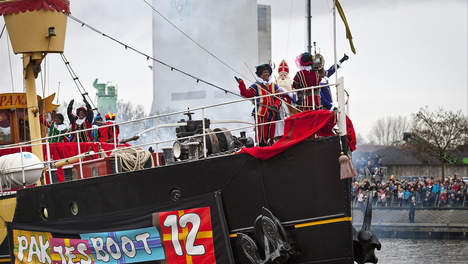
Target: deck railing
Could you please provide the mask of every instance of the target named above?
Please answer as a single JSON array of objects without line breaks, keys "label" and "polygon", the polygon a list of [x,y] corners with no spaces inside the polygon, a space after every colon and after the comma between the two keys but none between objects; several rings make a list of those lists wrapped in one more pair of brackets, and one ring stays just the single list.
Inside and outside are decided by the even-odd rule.
[{"label": "deck railing", "polygon": [[[49,182],[52,183],[52,168],[55,163],[60,161],[64,161],[71,158],[56,160],[52,160],[51,156],[49,139],[71,135],[86,131],[92,131],[100,128],[113,127],[113,144],[115,149],[123,150],[138,147],[145,148],[149,146],[154,146],[156,154],[156,166],[161,166],[158,156],[160,146],[179,140],[203,137],[203,158],[208,158],[206,147],[206,136],[219,133],[223,133],[226,131],[206,132],[204,128],[202,134],[177,138],[173,138],[161,140],[158,139],[158,130],[162,128],[175,127],[180,126],[180,123],[158,124],[160,119],[172,116],[179,116],[189,111],[185,110],[164,114],[160,114],[132,120],[125,121],[118,123],[100,126],[97,128],[92,128],[74,131],[56,136],[49,136],[33,141],[38,143],[32,143],[31,141],[8,145],[0,146],[0,150],[15,149],[19,149],[22,158],[25,148],[37,145],[45,146],[46,153],[43,156],[47,159],[42,163],[48,172]],[[138,133],[140,134],[147,133],[154,130],[154,140],[147,143],[137,144],[130,146],[122,146],[117,142],[115,126],[133,125],[140,122],[146,122],[149,121],[156,121],[154,126]],[[345,90],[343,78],[339,78],[337,83],[317,86],[294,90],[294,92],[305,91],[309,91],[326,87],[336,87],[336,97],[338,102],[337,117],[337,123],[340,136],[346,135],[346,116],[348,107],[349,95]],[[223,106],[241,103],[248,101],[253,101],[254,109],[257,109],[257,99],[272,96],[277,96],[286,95],[292,92],[287,91],[255,97],[239,99],[195,108],[189,109],[190,112],[201,112],[201,118],[203,123],[203,127],[205,127],[206,110]],[[255,115],[254,123],[241,120],[226,120],[219,122],[214,121],[210,123],[237,124],[242,126],[228,129],[227,131],[231,132],[253,128],[249,135],[261,125],[284,122],[284,120],[278,120],[260,124],[256,124],[257,116],[257,111],[254,111]],[[105,155],[109,150],[90,153],[86,152],[83,153],[80,147],[80,137],[76,135],[78,150],[78,161],[80,173],[80,179],[83,179],[83,165],[88,162],[83,160],[86,156],[97,155]],[[9,170],[21,170],[23,177],[23,189],[26,183],[24,176],[25,167],[22,159],[22,166],[17,168],[9,168]],[[3,189],[0,174],[0,195],[10,194]],[[115,165],[115,172],[119,173],[119,166],[116,158]],[[258,145],[258,138],[254,137],[255,145]]]}]

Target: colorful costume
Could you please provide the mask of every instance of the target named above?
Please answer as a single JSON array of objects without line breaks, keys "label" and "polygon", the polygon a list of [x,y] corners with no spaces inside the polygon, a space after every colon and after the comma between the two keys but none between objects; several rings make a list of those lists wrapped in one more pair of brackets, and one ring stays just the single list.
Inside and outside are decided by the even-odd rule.
[{"label": "colorful costume", "polygon": [[68,136],[70,135],[61,135],[70,132],[70,128],[67,125],[63,124],[63,117],[61,114],[57,114],[57,118],[61,119],[62,124],[56,124],[56,122],[50,121],[45,120],[42,115],[39,116],[42,123],[49,128],[49,132],[48,137],[52,137],[47,140],[51,143],[64,142],[68,142]]},{"label": "colorful costume", "polygon": [[[327,87],[322,87],[320,90],[320,95],[321,101],[323,108],[330,110],[333,106],[333,103],[330,88],[329,86],[325,86]],[[335,72],[335,66],[333,65],[325,72],[323,72],[324,76],[322,77],[320,81],[320,85],[327,85],[328,83],[328,78],[330,78]],[[341,68],[341,64],[349,58],[349,57],[345,54],[343,58],[337,63],[337,69]]]},{"label": "colorful costume", "polygon": [[[254,109],[253,115],[257,114],[257,121],[258,126],[255,130],[258,141],[260,146],[266,146],[269,144],[269,140],[273,138],[275,134],[275,123],[262,125],[261,124],[274,121],[279,119],[279,110],[281,105],[281,101],[273,96],[267,96],[269,97],[257,98],[256,101],[257,109]],[[239,87],[241,95],[248,98],[276,93],[280,90],[277,85],[273,83],[273,79],[271,76],[272,68],[267,64],[257,66],[257,72],[261,72],[263,68],[270,70],[270,80],[267,82],[262,79],[258,78],[256,82],[247,89],[244,82],[240,79],[239,83]]]},{"label": "colorful costume", "polygon": [[92,136],[94,140],[94,142],[99,142],[99,127],[105,124],[102,118],[99,112],[94,119],[92,125],[93,129],[94,128],[92,131]]},{"label": "colorful costume", "polygon": [[[300,89],[314,86],[318,86],[320,80],[318,72],[312,69],[313,60],[313,56],[309,53],[306,52],[298,56],[296,61],[297,65],[301,70],[297,72],[293,80],[293,89]],[[320,93],[318,89],[302,91],[298,91],[298,108],[304,111],[306,110],[319,109],[321,108]]]},{"label": "colorful costume", "polygon": [[[76,116],[72,112],[74,100],[69,103],[67,110],[68,117],[71,125],[71,131],[76,131],[85,129],[92,128],[92,123],[94,115],[91,107],[87,100],[84,100],[86,107],[87,108],[81,107],[76,110]],[[79,142],[93,142],[93,138],[91,129],[86,131],[81,131],[77,133],[73,133],[70,138],[70,142],[77,142],[77,134],[79,137]],[[79,113],[82,112],[85,114],[85,118],[79,118]]]},{"label": "colorful costume", "polygon": [[[281,98],[289,104],[295,103],[297,98],[296,99],[296,95],[292,90],[292,83],[293,83],[289,76],[289,69],[288,65],[285,60],[282,60],[278,68],[278,76],[276,79],[276,83],[279,88],[281,92],[290,92],[290,93],[282,95],[281,94]],[[285,112],[289,114],[289,111]]]},{"label": "colorful costume", "polygon": [[[292,90],[292,81],[289,76],[289,69],[288,65],[285,60],[282,60],[279,65],[278,70],[278,77],[274,79],[276,79],[276,83],[279,88],[279,92],[288,92],[290,93],[280,95],[280,98],[288,104],[283,103],[280,108],[280,120],[283,120],[298,111],[290,106],[292,103],[296,103],[296,94]],[[284,122],[280,122],[276,124],[275,138],[284,134]]]},{"label": "colorful costume", "polygon": [[106,120],[105,127],[99,128],[98,130],[98,134],[99,142],[108,143],[114,143],[114,128],[115,130],[116,143],[118,143],[119,130],[119,126],[118,125],[114,126],[106,126],[109,125],[113,125],[115,121],[116,114],[110,113],[109,113],[105,115]]}]

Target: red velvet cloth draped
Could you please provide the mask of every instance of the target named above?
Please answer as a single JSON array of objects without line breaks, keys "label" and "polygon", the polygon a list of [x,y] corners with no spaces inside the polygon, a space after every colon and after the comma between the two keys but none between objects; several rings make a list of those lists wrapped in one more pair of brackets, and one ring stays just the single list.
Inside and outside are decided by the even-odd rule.
[{"label": "red velvet cloth draped", "polygon": [[62,10],[66,12],[66,13],[70,13],[69,2],[68,0],[12,0],[14,1],[0,2],[0,15],[16,14],[20,12],[33,11],[42,9],[49,10]]},{"label": "red velvet cloth draped", "polygon": [[[243,148],[239,153],[247,153],[257,158],[265,160],[269,159],[295,145],[315,134],[319,136],[331,136],[335,135],[332,130],[336,123],[335,113],[327,110],[321,110],[315,111],[311,110],[298,113],[286,119],[285,122],[284,134],[280,140],[271,146],[263,147]],[[347,116],[346,120],[347,128],[347,143],[351,150],[354,151],[356,147],[356,141],[354,129],[351,121]]]}]

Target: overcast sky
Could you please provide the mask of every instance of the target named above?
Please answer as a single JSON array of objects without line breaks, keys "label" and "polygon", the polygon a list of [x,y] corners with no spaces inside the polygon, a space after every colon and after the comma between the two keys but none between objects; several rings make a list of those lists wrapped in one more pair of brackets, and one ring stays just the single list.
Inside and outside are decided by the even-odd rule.
[{"label": "overcast sky", "polygon": [[[390,115],[409,115],[425,105],[435,110],[438,106],[468,113],[468,81],[467,26],[468,0],[341,0],[352,32],[357,55],[351,54],[341,19],[337,21],[337,49],[340,58],[345,52],[351,57],[338,74],[345,77],[345,87],[351,94],[351,118],[354,122],[357,132],[364,136],[368,134],[375,120]],[[119,98],[143,105],[146,110],[150,111],[152,96],[152,74],[146,59],[85,28],[69,19],[65,53],[74,69],[91,94],[95,93],[92,83],[95,78],[116,83],[118,87]],[[72,14],[93,26],[147,53],[152,55],[152,10],[141,0],[124,1],[120,0],[76,1],[71,2]],[[305,50],[304,0],[261,0],[260,3],[272,4],[272,35],[273,59],[277,62],[284,58],[290,65],[293,75],[296,69],[293,64],[295,57]],[[312,36],[319,46],[328,66],[333,63],[332,20],[332,0],[313,0]],[[79,96],[59,56],[52,54],[48,56],[48,73],[46,93],[56,92],[60,80],[59,101],[66,101]],[[10,55],[12,67],[13,85],[11,79],[6,39],[4,35],[0,42],[0,92],[22,91],[21,64],[20,55]],[[42,95],[42,88],[38,78],[38,93]],[[201,0],[185,0],[195,4]],[[217,8],[223,8],[222,0]],[[236,91],[234,83],[232,89]]]}]

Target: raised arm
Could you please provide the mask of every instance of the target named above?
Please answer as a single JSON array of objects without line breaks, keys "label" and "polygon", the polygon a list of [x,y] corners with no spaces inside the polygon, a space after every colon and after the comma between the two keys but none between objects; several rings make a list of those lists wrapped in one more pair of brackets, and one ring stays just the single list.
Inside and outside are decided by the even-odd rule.
[{"label": "raised arm", "polygon": [[67,114],[70,124],[72,124],[76,121],[77,117],[72,113],[73,109],[74,99],[72,99],[68,105],[67,110]]},{"label": "raised arm", "polygon": [[239,79],[238,82],[239,85],[238,85],[240,92],[240,94],[244,97],[251,98],[256,96],[256,92],[255,90],[251,88],[247,89],[245,84],[243,80],[241,79]]},{"label": "raised arm", "polygon": [[90,123],[94,122],[93,121],[94,115],[93,110],[91,106],[87,100],[83,97],[85,105],[86,105],[87,111],[87,121]]},{"label": "raised arm", "polygon": [[39,115],[40,121],[42,124],[49,128],[51,127],[51,122],[48,121],[44,119],[43,115]]},{"label": "raised arm", "polygon": [[[339,61],[337,64],[337,69],[341,68],[341,64],[345,61],[349,59],[349,55],[348,57],[345,53],[344,55]],[[335,72],[335,67],[333,64],[327,71],[327,77],[331,77]]]}]

